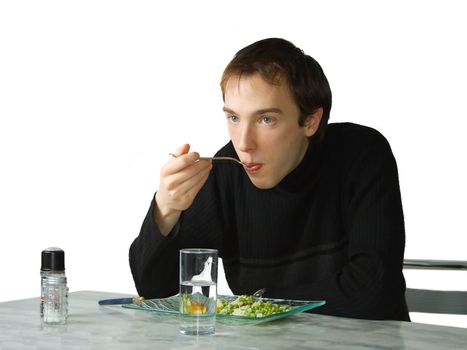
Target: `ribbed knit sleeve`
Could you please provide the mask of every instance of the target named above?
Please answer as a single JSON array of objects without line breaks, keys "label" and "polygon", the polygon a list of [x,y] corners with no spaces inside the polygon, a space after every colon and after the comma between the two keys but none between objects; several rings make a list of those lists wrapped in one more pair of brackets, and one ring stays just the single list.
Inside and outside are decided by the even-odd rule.
[{"label": "ribbed knit sleeve", "polygon": [[140,296],[147,298],[158,298],[170,296],[179,292],[179,250],[185,248],[215,248],[220,249],[222,235],[220,207],[216,196],[216,174],[212,172],[190,208],[182,213],[180,219],[170,233],[166,236],[162,235],[154,220],[154,205],[156,205],[154,197],[142,225],[139,235],[130,246],[129,255],[130,268],[132,273],[136,288]]},{"label": "ribbed knit sleeve", "polygon": [[[174,231],[177,231],[179,224],[177,224],[167,237],[163,236],[155,223],[153,214],[155,202],[154,197],[144,220],[139,235],[134,241],[130,247],[129,255],[130,267],[138,294],[146,298],[163,297],[169,296],[175,294],[178,288],[178,280],[174,279],[178,276],[176,270],[177,266],[173,262],[174,257],[178,246],[178,238]],[[166,264],[163,262],[171,262]]]}]

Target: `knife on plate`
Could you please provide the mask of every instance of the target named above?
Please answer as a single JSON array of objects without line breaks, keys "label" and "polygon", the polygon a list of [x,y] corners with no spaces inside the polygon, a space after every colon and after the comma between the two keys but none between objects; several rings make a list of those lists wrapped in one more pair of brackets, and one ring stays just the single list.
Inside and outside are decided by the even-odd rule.
[{"label": "knife on plate", "polygon": [[144,297],[129,297],[125,298],[119,298],[109,299],[99,300],[98,303],[100,305],[119,305],[136,303],[144,300]]}]

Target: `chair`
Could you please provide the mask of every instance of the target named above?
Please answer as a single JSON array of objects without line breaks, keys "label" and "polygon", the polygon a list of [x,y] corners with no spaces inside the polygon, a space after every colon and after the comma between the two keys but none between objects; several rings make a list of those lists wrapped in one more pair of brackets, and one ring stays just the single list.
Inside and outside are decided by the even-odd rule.
[{"label": "chair", "polygon": [[[448,291],[438,290],[418,289],[406,288],[406,296],[409,312],[416,312],[442,314],[448,314],[467,315],[467,291]],[[405,259],[403,265],[404,269],[417,269],[440,270],[467,270],[467,261],[439,260],[431,260]]]}]

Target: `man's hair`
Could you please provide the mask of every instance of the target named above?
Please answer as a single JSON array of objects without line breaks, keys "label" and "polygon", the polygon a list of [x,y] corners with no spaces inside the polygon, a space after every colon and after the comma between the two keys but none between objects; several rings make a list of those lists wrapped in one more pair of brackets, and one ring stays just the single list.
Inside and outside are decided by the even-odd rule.
[{"label": "man's hair", "polygon": [[323,114],[320,125],[313,138],[319,140],[323,137],[329,118],[332,101],[332,93],[327,79],[321,67],[317,61],[290,42],[279,38],[271,38],[258,41],[238,51],[224,70],[221,80],[222,97],[225,98],[225,89],[228,79],[234,76],[252,75],[258,73],[267,82],[274,85],[280,85],[285,79],[300,111],[298,122],[300,126],[304,125],[306,117],[312,114],[319,108],[323,107]]}]

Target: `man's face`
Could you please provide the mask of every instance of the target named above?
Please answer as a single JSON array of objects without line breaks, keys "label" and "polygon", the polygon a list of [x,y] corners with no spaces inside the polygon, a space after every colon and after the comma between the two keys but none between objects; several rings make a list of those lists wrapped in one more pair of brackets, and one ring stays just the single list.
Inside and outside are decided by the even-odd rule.
[{"label": "man's face", "polygon": [[224,111],[227,117],[229,134],[240,160],[246,164],[244,168],[253,184],[260,189],[268,189],[274,187],[300,163],[308,147],[308,137],[314,134],[319,124],[321,117],[320,113],[315,113],[308,118],[304,127],[299,127],[298,120],[300,112],[285,82],[280,85],[272,85],[262,79],[259,74],[248,76],[232,76],[226,83],[224,97]]}]

